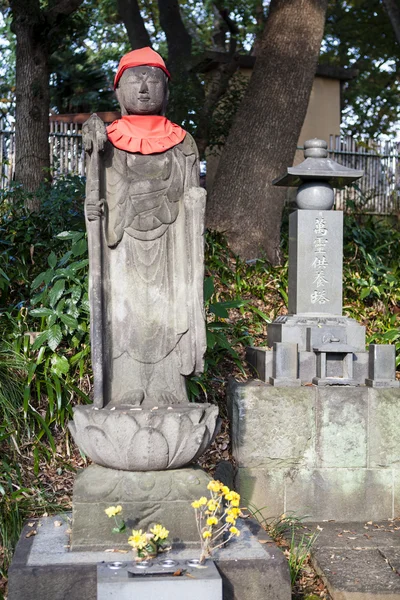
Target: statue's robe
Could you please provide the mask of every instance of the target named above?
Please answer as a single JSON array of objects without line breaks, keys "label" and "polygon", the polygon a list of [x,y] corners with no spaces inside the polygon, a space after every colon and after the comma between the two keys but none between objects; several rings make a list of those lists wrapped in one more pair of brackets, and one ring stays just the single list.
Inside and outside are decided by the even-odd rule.
[{"label": "statue's robe", "polygon": [[103,304],[105,395],[105,404],[130,404],[157,405],[188,402],[184,376],[202,371],[206,345],[203,306],[203,238],[205,193],[199,186],[199,164],[196,146],[190,135],[186,134],[183,142],[162,153],[147,155],[122,151],[107,142],[103,159],[101,189],[104,200],[102,276],[103,280]]}]

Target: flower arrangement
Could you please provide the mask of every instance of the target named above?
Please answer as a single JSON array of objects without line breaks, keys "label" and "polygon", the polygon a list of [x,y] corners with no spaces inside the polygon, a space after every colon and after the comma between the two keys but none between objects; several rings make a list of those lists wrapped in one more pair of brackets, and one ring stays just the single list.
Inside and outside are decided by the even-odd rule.
[{"label": "flower arrangement", "polygon": [[147,532],[143,533],[143,530],[132,530],[132,535],[128,538],[128,542],[133,548],[136,553],[135,560],[139,561],[148,559],[156,556],[160,552],[164,552],[168,550],[168,539],[169,531],[160,524],[156,524]]},{"label": "flower arrangement", "polygon": [[[128,539],[128,544],[131,545],[135,553],[135,560],[139,561],[154,557],[160,552],[164,552],[168,550],[168,539],[169,531],[160,524],[156,524],[147,531],[143,533],[142,529],[138,530],[132,530],[132,534]],[[113,533],[120,533],[126,530],[126,524],[121,515],[122,511],[122,505],[108,507],[105,512],[109,518],[114,518],[115,522],[115,526],[112,530]]]},{"label": "flower arrangement", "polygon": [[122,533],[126,529],[126,525],[124,520],[122,517],[118,517],[122,511],[122,506],[118,505],[119,506],[111,506],[106,509],[105,508],[105,512],[109,518],[114,518],[115,524],[112,530],[113,533]]},{"label": "flower arrangement", "polygon": [[203,563],[207,557],[211,555],[213,551],[223,546],[232,538],[240,535],[240,531],[236,528],[236,520],[241,515],[240,502],[240,495],[218,481],[212,479],[207,487],[210,492],[210,500],[204,496],[199,499],[192,502],[192,506],[195,510],[195,516],[201,542],[201,548],[200,563]]}]

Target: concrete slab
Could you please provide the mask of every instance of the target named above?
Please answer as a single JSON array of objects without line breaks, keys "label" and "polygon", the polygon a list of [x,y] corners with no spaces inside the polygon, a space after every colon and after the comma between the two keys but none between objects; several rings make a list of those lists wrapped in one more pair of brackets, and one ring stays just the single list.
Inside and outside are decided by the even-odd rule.
[{"label": "concrete slab", "polygon": [[386,598],[393,600],[400,600],[400,578],[390,567],[377,549],[372,548],[367,550],[342,550],[322,549],[315,553],[313,560],[314,567],[322,578],[333,600],[379,600]]},{"label": "concrete slab", "polygon": [[333,600],[400,600],[400,520],[378,521],[356,523],[352,522],[323,522],[307,524],[307,532],[318,532],[318,537],[314,545],[312,553],[312,562],[318,573],[324,581]]},{"label": "concrete slab", "polygon": [[[9,570],[9,600],[86,600],[96,600],[96,571],[98,563],[124,559],[129,560],[130,552],[126,554],[100,551],[71,552],[69,546],[69,515],[42,518],[33,527],[25,526],[18,543],[12,564]],[[242,534],[226,547],[215,554],[215,562],[223,580],[223,600],[229,600],[291,600],[290,578],[287,562],[282,553],[260,527],[256,523],[247,521],[238,524]],[[169,551],[168,556],[183,560],[198,557],[199,548],[192,546]],[[34,530],[37,534],[25,537]],[[54,523],[62,521],[60,525]]]}]

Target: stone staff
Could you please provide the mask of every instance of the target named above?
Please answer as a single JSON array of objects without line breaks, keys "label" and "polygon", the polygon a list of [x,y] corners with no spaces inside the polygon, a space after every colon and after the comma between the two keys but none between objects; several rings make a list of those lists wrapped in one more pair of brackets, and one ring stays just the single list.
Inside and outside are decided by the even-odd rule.
[{"label": "stone staff", "polygon": [[89,294],[91,313],[90,327],[91,341],[91,354],[94,379],[94,396],[93,405],[98,408],[103,408],[104,404],[103,391],[103,309],[102,276],[102,209],[103,201],[100,197],[100,176],[99,153],[104,149],[104,145],[107,140],[107,135],[104,122],[94,113],[84,124],[82,130],[84,146],[89,158],[88,164],[86,190],[85,213],[87,221],[88,244],[90,259],[89,288]]}]

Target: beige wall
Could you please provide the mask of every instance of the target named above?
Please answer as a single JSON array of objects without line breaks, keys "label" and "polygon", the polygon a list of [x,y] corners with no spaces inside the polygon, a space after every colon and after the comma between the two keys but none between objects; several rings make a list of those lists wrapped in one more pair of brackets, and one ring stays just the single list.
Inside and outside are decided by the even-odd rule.
[{"label": "beige wall", "polygon": [[[303,146],[304,142],[309,139],[315,138],[324,139],[329,145],[329,135],[340,135],[340,122],[341,118],[340,101],[340,81],[335,79],[330,79],[322,77],[315,77],[307,111],[305,120],[299,137],[298,146]],[[297,151],[294,163],[295,165],[304,160],[302,151]]]},{"label": "beige wall", "polygon": [[[340,122],[341,118],[340,101],[340,80],[332,79],[315,76],[305,120],[299,137],[298,146],[302,146],[306,140],[317,137],[325,140],[329,143],[329,137],[331,134],[336,135],[340,135]],[[215,152],[211,155],[207,155],[207,190],[210,191],[212,186],[218,165],[219,157]],[[295,156],[294,165],[304,160],[303,151],[297,151]],[[246,76],[251,76],[251,69],[242,69],[240,72]]]}]

